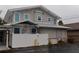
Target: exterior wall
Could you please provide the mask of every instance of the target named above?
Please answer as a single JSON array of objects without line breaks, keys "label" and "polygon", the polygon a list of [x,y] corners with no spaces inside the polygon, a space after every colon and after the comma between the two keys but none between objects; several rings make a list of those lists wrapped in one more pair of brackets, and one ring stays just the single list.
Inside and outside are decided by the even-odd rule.
[{"label": "exterior wall", "polygon": [[25,33],[32,34],[32,28],[36,26],[33,25],[25,24],[17,24],[13,26],[12,29],[12,33],[14,33],[14,28],[20,28],[20,33],[23,34]]},{"label": "exterior wall", "polygon": [[43,33],[48,34],[48,38],[50,39],[57,40],[57,41],[62,40],[66,42],[67,42],[67,31],[65,30],[59,29],[47,28],[40,28],[39,33]]},{"label": "exterior wall", "polygon": [[68,30],[68,40],[70,40],[74,42],[75,44],[75,42],[79,42],[79,30]]},{"label": "exterior wall", "polygon": [[12,37],[12,48],[16,48],[25,47],[34,46],[47,45],[48,43],[48,35],[46,34],[13,34]]},{"label": "exterior wall", "polygon": [[[44,11],[40,9],[36,9],[32,11],[35,11],[33,12],[37,11],[41,11],[42,14],[41,14],[43,18],[42,17],[42,21],[37,20],[36,18],[37,14],[35,12],[34,15],[34,19],[35,21],[33,22],[40,23],[49,23],[54,24],[54,22],[57,22],[55,20],[57,19],[54,19],[55,18]],[[51,21],[48,21],[49,16],[50,17],[53,19]],[[57,24],[55,24],[55,25],[56,25]]]},{"label": "exterior wall", "polygon": [[[29,15],[29,19],[27,20],[33,21],[38,24],[38,23],[42,22],[40,23],[50,23],[56,25],[57,20],[55,18],[44,11],[38,8],[34,9],[33,9],[21,11],[16,11],[8,13],[11,14],[7,17],[4,18],[8,20],[4,20],[7,21],[9,23],[15,23],[15,14],[18,13],[19,13],[20,17],[20,21],[18,22],[23,21],[24,21],[24,14],[28,14]],[[42,21],[37,20],[36,18],[37,14],[36,16],[36,11],[41,11],[42,13],[42,18],[43,16]],[[50,21],[48,21],[48,17],[51,17],[53,19]]]},{"label": "exterior wall", "polygon": [[39,31],[39,33],[49,34],[49,36],[48,34],[49,38],[52,38],[56,39],[56,30],[49,28],[40,28]]},{"label": "exterior wall", "polygon": [[15,22],[16,24],[15,18],[15,14],[18,13],[19,15],[19,22],[25,21],[24,16],[26,13],[29,17],[28,21],[29,20],[31,20],[31,11],[29,10],[25,10],[27,11],[15,11],[13,15],[13,19],[12,19],[14,24]]}]

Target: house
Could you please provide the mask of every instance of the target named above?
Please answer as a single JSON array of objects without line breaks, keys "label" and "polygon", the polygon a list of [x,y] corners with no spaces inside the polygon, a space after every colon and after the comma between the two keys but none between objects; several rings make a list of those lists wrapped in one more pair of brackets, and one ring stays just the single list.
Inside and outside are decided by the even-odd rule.
[{"label": "house", "polygon": [[67,31],[68,33],[68,41],[71,43],[79,43],[79,25],[78,27],[79,23],[79,22],[74,23],[66,24],[64,25],[72,28],[67,30],[69,31]]},{"label": "house", "polygon": [[4,20],[5,21],[8,23],[4,25],[5,27],[2,26],[2,28],[7,29],[4,31],[2,29],[1,33],[2,31],[4,32],[1,34],[0,34],[3,38],[4,35],[1,35],[6,31],[7,33],[6,39],[5,39],[7,47],[15,48],[18,47],[24,47],[33,46],[34,44],[41,45],[47,45],[49,40],[50,40],[52,44],[56,44],[59,40],[61,40],[65,42],[67,42],[67,29],[70,27],[60,26],[58,25],[57,21],[61,19],[61,17],[60,17],[46,8],[42,6],[31,6],[33,7],[18,8],[13,9],[9,9],[6,14]]}]

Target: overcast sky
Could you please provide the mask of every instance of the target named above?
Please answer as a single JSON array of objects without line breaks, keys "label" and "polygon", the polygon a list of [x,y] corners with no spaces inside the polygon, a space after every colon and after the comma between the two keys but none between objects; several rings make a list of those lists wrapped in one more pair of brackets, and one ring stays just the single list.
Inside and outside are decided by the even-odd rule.
[{"label": "overcast sky", "polygon": [[[79,16],[79,5],[43,5],[53,12],[62,17],[63,20],[68,20],[66,22],[70,19],[76,19],[77,18],[78,20]],[[2,17],[3,18],[6,13],[7,9],[16,8],[23,7],[27,7],[27,5],[16,5],[18,6],[14,5],[0,5],[0,10],[2,10],[1,18]]]}]

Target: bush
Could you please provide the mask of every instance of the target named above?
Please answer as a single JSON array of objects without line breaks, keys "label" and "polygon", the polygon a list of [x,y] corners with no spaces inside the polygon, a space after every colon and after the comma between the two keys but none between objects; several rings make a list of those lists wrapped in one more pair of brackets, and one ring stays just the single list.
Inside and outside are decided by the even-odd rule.
[{"label": "bush", "polygon": [[50,40],[49,39],[48,46],[51,47],[52,45],[52,44]]},{"label": "bush", "polygon": [[66,43],[65,42],[61,40],[60,41],[59,39],[58,44],[62,45]]}]

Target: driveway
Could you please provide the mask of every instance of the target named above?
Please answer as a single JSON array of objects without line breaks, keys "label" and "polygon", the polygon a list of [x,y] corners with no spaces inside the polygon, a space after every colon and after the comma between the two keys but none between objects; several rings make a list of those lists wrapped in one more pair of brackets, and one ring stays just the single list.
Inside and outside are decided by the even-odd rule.
[{"label": "driveway", "polygon": [[2,53],[79,53],[79,44],[66,44],[62,45],[52,45],[51,47],[47,46],[34,47],[20,48],[13,49],[5,51],[0,51]]}]

